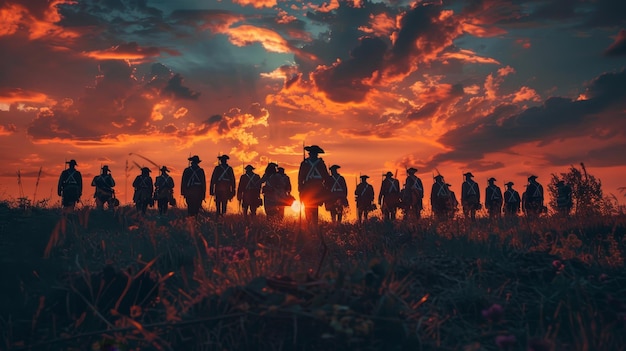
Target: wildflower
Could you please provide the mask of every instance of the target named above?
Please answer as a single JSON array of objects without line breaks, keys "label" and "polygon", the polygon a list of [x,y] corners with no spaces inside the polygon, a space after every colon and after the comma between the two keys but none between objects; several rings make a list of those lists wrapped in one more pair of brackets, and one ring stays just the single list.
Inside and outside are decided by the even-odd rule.
[{"label": "wildflower", "polygon": [[136,318],[142,315],[142,309],[141,307],[137,305],[133,305],[130,309],[130,317],[132,318]]},{"label": "wildflower", "polygon": [[493,305],[488,308],[489,309],[482,310],[482,316],[493,322],[497,322],[501,320],[504,314],[504,310],[502,306],[498,304],[493,304]]},{"label": "wildflower", "polygon": [[516,342],[516,338],[513,334],[509,334],[507,335],[500,335],[496,336],[495,341],[496,345],[501,349],[508,349],[513,346]]}]

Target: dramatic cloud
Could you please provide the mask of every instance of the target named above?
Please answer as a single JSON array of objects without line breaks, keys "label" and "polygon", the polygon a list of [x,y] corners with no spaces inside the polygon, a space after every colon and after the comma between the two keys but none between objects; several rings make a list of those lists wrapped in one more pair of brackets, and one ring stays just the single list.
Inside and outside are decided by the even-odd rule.
[{"label": "dramatic cloud", "polygon": [[[486,154],[506,150],[517,145],[534,142],[544,145],[548,145],[555,140],[585,136],[593,136],[605,138],[618,136],[623,138],[626,134],[626,120],[623,115],[626,108],[626,71],[601,75],[590,84],[586,92],[585,99],[577,100],[555,97],[547,99],[542,106],[529,108],[517,114],[501,113],[506,110],[499,109],[482,119],[446,132],[439,141],[454,150],[441,153],[432,158],[429,163],[431,167],[441,162],[450,161],[469,162],[482,159]],[[611,125],[612,132],[608,136],[605,126]],[[490,140],[486,144],[483,140]]]},{"label": "dramatic cloud", "polygon": [[114,59],[127,60],[136,63],[140,63],[156,57],[160,56],[162,51],[172,55],[179,55],[179,53],[174,50],[168,49],[163,49],[155,47],[150,47],[142,48],[135,41],[130,43],[117,45],[104,50],[98,50],[84,53],[85,56],[101,60],[109,60]]}]

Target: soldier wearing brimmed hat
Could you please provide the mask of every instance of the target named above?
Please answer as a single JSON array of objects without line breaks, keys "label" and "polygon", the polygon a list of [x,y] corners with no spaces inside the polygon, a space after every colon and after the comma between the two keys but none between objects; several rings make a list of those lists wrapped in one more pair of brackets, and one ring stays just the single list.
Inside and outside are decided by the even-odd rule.
[{"label": "soldier wearing brimmed hat", "polygon": [[503,199],[501,188],[496,185],[495,184],[496,179],[492,177],[488,179],[488,185],[485,191],[485,206],[488,212],[490,218],[501,218]]},{"label": "soldier wearing brimmed hat", "polygon": [[564,180],[559,180],[556,185],[557,194],[556,203],[557,206],[556,209],[560,216],[568,216],[573,206],[572,192],[572,188],[569,184],[565,184]]},{"label": "soldier wearing brimmed hat", "polygon": [[166,215],[169,205],[175,206],[176,202],[173,195],[174,191],[174,179],[168,175],[169,169],[165,166],[160,167],[161,174],[155,178],[155,187],[154,198],[157,202],[158,211],[160,216]]},{"label": "soldier wearing brimmed hat", "polygon": [[198,165],[201,161],[197,154],[187,159],[189,160],[190,166],[186,168],[183,172],[181,183],[181,195],[185,197],[188,209],[188,216],[197,216],[200,208],[206,196],[206,179],[204,170]]},{"label": "soldier wearing brimmed hat", "polygon": [[210,183],[210,195],[214,195],[216,206],[216,218],[225,214],[227,210],[227,204],[235,195],[236,189],[234,172],[231,166],[226,163],[230,156],[227,155],[222,155],[217,157],[221,161],[214,169]]},{"label": "soldier wearing brimmed hat", "polygon": [[278,185],[278,195],[281,208],[278,209],[277,218],[281,220],[284,218],[285,212],[285,208],[293,205],[295,198],[291,193],[292,188],[289,176],[285,173],[285,169],[282,167],[277,167],[277,176],[279,176],[280,181]]},{"label": "soldier wearing brimmed hat", "polygon": [[467,220],[468,216],[471,220],[475,220],[475,215],[477,210],[481,209],[480,198],[480,193],[478,185],[472,178],[475,176],[470,172],[464,173],[465,179],[462,185],[461,194],[461,202],[463,210],[464,216]]},{"label": "soldier wearing brimmed hat", "polygon": [[310,145],[303,149],[308,152],[309,156],[303,160],[300,166],[298,176],[298,189],[300,198],[305,207],[305,216],[307,221],[312,224],[317,225],[318,221],[318,207],[324,203],[326,197],[325,186],[325,182],[329,181],[330,175],[325,164],[323,159],[318,157],[318,155],[324,153],[323,149],[316,145]]},{"label": "soldier wearing brimmed hat", "polygon": [[358,214],[358,222],[362,223],[363,220],[367,220],[369,212],[375,209],[376,205],[372,203],[374,199],[374,191],[373,186],[366,182],[369,176],[365,175],[360,175],[361,182],[357,186],[355,190],[355,194],[357,210]]},{"label": "soldier wearing brimmed hat", "polygon": [[95,187],[94,197],[95,199],[97,209],[102,210],[104,209],[104,204],[107,204],[109,210],[113,209],[116,202],[114,199],[115,193],[113,187],[115,186],[115,182],[110,172],[108,165],[104,165],[101,169],[101,173],[93,178],[91,185]]},{"label": "soldier wearing brimmed hat", "polygon": [[71,212],[82,195],[82,175],[76,168],[77,162],[73,159],[65,163],[70,167],[62,171],[58,183],[58,189],[57,191],[58,195],[62,197],[62,205],[64,209],[64,212]]},{"label": "soldier wearing brimmed hat", "polygon": [[261,179],[259,175],[253,172],[255,168],[251,165],[247,165],[245,168],[245,173],[241,175],[239,185],[237,191],[237,200],[241,201],[244,219],[248,219],[249,216],[255,219],[257,208],[261,206],[262,202],[260,195],[261,187]]},{"label": "soldier wearing brimmed hat", "polygon": [[267,219],[272,220],[279,219],[281,210],[285,213],[281,203],[282,198],[283,178],[278,172],[278,164],[271,162],[267,165],[260,182],[263,184],[262,193],[264,197],[264,207]]},{"label": "soldier wearing brimmed hat", "polygon": [[397,209],[400,204],[400,188],[399,181],[393,177],[395,175],[389,171],[384,175],[385,177],[382,182],[378,198],[378,203],[381,207],[384,219],[390,221],[396,219],[396,215]]},{"label": "soldier wearing brimmed hat", "polygon": [[539,177],[532,175],[528,178],[528,183],[525,191],[522,195],[522,209],[526,214],[527,217],[536,217],[540,216],[540,214],[545,212],[546,208],[544,206],[544,193],[542,185],[535,180]]},{"label": "soldier wearing brimmed hat", "polygon": [[333,165],[329,168],[331,172],[329,181],[325,184],[328,196],[325,202],[325,209],[331,213],[331,218],[333,223],[341,223],[344,210],[344,208],[348,206],[347,194],[348,194],[346,181],[344,177],[338,173],[337,169],[342,168],[338,165]]},{"label": "soldier wearing brimmed hat", "polygon": [[413,167],[407,168],[407,176],[402,193],[402,206],[404,209],[406,215],[405,219],[409,215],[413,215],[417,219],[421,219],[421,212],[423,208],[423,202],[424,190],[422,180],[415,175],[417,169]]},{"label": "soldier wearing brimmed hat", "polygon": [[148,205],[152,206],[154,202],[152,194],[153,194],[153,183],[152,179],[150,175],[151,170],[147,167],[143,167],[141,170],[141,174],[136,177],[132,184],[134,191],[133,200],[136,206],[137,211],[140,211],[144,216],[146,213]]},{"label": "soldier wearing brimmed hat", "polygon": [[521,202],[520,194],[513,188],[514,183],[512,182],[505,183],[506,189],[504,195],[504,210],[505,216],[510,217],[516,217],[520,210],[520,206]]},{"label": "soldier wearing brimmed hat", "polygon": [[436,176],[434,176],[434,182],[431,189],[431,196],[430,198],[432,210],[436,220],[446,220],[454,215],[454,211],[456,207],[452,208],[452,202],[451,193],[448,185],[444,181],[444,177],[439,174]]}]

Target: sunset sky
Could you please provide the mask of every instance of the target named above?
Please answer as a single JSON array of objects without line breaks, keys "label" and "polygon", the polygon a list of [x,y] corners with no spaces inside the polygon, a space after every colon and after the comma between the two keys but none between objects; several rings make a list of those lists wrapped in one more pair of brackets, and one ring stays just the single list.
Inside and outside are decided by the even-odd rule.
[{"label": "sunset sky", "polygon": [[458,193],[464,172],[472,171],[484,192],[487,177],[496,177],[498,186],[511,180],[521,192],[529,174],[539,175],[538,181],[547,184],[551,173],[567,172],[569,165],[584,162],[589,172],[602,180],[605,192],[624,198],[617,189],[626,183],[626,1],[602,0],[365,1],[209,0],[0,0],[0,160],[2,164],[0,198],[20,197],[17,174],[20,170],[24,195],[33,198],[38,170],[43,169],[36,199],[48,198],[57,203],[56,183],[66,160],[75,159],[86,183],[83,200],[92,201],[93,188],[88,185],[104,163],[112,170],[120,200],[130,201],[130,183],[139,172],[136,165],[151,167],[153,178],[159,171],[144,158],[169,167],[178,186],[189,156],[197,154],[209,175],[221,154],[228,154],[238,176],[247,163],[262,171],[269,160],[285,166],[294,186],[304,143],[322,146],[326,165],[338,164],[352,195],[358,174],[368,174],[377,192],[384,172],[393,171],[403,183],[406,167],[416,167],[429,193],[433,174],[439,171]]}]

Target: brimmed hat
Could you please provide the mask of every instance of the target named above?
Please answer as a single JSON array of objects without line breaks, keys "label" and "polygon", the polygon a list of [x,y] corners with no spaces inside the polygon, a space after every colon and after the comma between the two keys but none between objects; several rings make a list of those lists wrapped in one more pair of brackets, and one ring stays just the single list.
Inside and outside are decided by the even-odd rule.
[{"label": "brimmed hat", "polygon": [[284,172],[285,168],[284,170],[284,167],[277,167],[277,170],[280,172]]},{"label": "brimmed hat", "polygon": [[163,166],[159,169],[163,172],[169,172],[169,169],[165,166]]},{"label": "brimmed hat", "polygon": [[510,186],[514,185],[514,183],[509,181],[510,182],[505,183],[506,186]]},{"label": "brimmed hat", "polygon": [[142,173],[149,173],[152,171],[147,167],[142,167],[141,169]]},{"label": "brimmed hat", "polygon": [[245,165],[245,170],[253,170],[256,168],[251,165],[247,165],[246,167]]},{"label": "brimmed hat", "polygon": [[329,169],[331,170],[341,168],[340,166],[335,164],[335,165],[330,166]]},{"label": "brimmed hat", "polygon": [[367,175],[361,175],[360,178],[362,179],[364,179],[371,178]]},{"label": "brimmed hat", "polygon": [[307,146],[303,148],[310,153],[315,153],[317,154],[324,153],[324,150],[320,147],[316,145],[309,145],[311,146]]},{"label": "brimmed hat", "polygon": [[193,156],[187,159],[193,163],[199,163],[201,162],[200,158],[196,155]]},{"label": "brimmed hat", "polygon": [[435,176],[434,177],[435,180],[439,179],[443,179],[444,177],[441,175],[439,174]]},{"label": "brimmed hat", "polygon": [[107,171],[109,170],[109,166],[107,165],[103,165],[101,169],[103,171]]},{"label": "brimmed hat", "polygon": [[493,182],[497,180],[493,177],[492,177],[488,179],[489,182]]},{"label": "brimmed hat", "polygon": [[467,172],[467,173],[462,174],[467,177],[467,176],[471,177],[475,177],[474,176],[471,172]]},{"label": "brimmed hat", "polygon": [[221,155],[217,157],[217,158],[221,160],[224,159],[228,160],[229,158],[229,156],[225,154],[226,155]]},{"label": "brimmed hat", "polygon": [[71,161],[66,161],[66,164],[75,165],[77,165],[77,162],[73,159],[69,160]]},{"label": "brimmed hat", "polygon": [[416,168],[412,167],[411,167],[407,169],[407,172],[411,174],[412,174],[418,171]]},{"label": "brimmed hat", "polygon": [[385,176],[389,177],[395,175],[390,171],[389,171],[383,175],[385,175]]},{"label": "brimmed hat", "polygon": [[533,180],[539,178],[535,175],[532,175],[528,177],[529,182],[531,180]]}]

